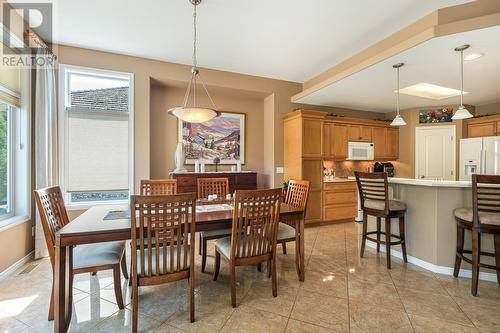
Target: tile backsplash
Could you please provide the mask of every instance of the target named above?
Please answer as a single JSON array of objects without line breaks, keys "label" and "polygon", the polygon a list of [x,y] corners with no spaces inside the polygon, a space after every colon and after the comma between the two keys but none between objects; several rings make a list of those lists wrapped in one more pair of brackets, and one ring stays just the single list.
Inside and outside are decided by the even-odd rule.
[{"label": "tile backsplash", "polygon": [[369,170],[367,169],[374,166],[375,161],[323,161],[324,168],[331,169],[335,172],[336,177],[345,177],[354,176],[354,171],[361,171],[365,172]]}]

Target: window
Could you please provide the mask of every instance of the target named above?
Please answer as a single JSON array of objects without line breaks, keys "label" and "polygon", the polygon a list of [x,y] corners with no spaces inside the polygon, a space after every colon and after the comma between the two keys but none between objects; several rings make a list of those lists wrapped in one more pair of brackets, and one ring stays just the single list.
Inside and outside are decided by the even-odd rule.
[{"label": "window", "polygon": [[132,123],[132,76],[128,74],[66,66],[61,66],[63,78],[60,82],[64,82],[62,96],[62,113],[61,122],[62,126],[61,163],[62,178],[61,183],[66,193],[66,198],[69,205],[79,206],[92,203],[105,203],[128,200],[132,183]]},{"label": "window", "polygon": [[0,219],[4,219],[13,215],[13,206],[12,202],[14,197],[13,193],[12,178],[12,169],[14,145],[12,137],[13,121],[16,108],[0,100]]}]

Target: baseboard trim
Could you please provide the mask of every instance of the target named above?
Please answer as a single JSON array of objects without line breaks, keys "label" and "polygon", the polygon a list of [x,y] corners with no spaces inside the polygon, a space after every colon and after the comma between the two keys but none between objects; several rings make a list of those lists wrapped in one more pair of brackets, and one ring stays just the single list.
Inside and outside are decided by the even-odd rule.
[{"label": "baseboard trim", "polygon": [[24,265],[26,263],[34,259],[34,251],[31,251],[29,254],[22,258],[12,265],[0,273],[0,280],[4,279],[5,278],[13,273],[18,269]]},{"label": "baseboard trim", "polygon": [[[418,258],[407,255],[408,262],[425,269],[435,273],[452,276],[454,268],[450,267],[436,265],[422,260]],[[480,280],[488,281],[497,282],[497,275],[493,273],[481,272],[480,271],[479,276]],[[470,278],[472,277],[472,270],[460,269],[459,277]],[[391,248],[391,256],[401,259],[403,259],[402,252],[395,250]],[[366,245],[372,248],[376,249],[376,243],[371,241],[367,240]],[[385,246],[380,246],[380,251],[385,253]]]}]

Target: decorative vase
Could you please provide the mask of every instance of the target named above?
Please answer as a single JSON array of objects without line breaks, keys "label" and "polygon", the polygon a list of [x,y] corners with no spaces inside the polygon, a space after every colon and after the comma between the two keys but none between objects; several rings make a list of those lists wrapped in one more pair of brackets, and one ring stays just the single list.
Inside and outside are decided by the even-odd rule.
[{"label": "decorative vase", "polygon": [[175,168],[174,172],[179,173],[183,172],[187,172],[187,170],[184,166],[185,161],[185,157],[184,146],[182,142],[178,142],[174,157],[175,161],[176,168]]}]

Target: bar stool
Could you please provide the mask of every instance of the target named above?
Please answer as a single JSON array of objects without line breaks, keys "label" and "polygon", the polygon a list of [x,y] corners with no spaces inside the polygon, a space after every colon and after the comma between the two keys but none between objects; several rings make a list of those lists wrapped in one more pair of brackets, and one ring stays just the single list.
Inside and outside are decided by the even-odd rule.
[{"label": "bar stool", "polygon": [[[455,263],[453,276],[458,277],[459,272],[462,260],[472,265],[472,281],[471,292],[473,296],[477,296],[478,284],[478,280],[480,267],[496,270],[498,283],[500,283],[500,176],[486,175],[472,175],[472,209],[468,208],[461,208],[455,209],[454,214],[457,224],[457,242]],[[481,251],[481,236],[483,233],[494,234],[495,253],[485,252]],[[472,250],[464,250],[464,229],[470,230],[472,237]],[[480,256],[486,256],[495,257],[496,265],[481,263]],[[463,254],[471,254],[471,260]]]},{"label": "bar stool", "polygon": [[[361,202],[361,207],[363,211],[363,224],[362,241],[360,253],[360,257],[363,257],[366,241],[367,239],[377,244],[377,252],[380,252],[380,244],[384,244],[386,247],[387,269],[391,269],[391,246],[400,244],[402,248],[404,262],[407,262],[407,258],[405,238],[405,225],[404,221],[405,213],[407,208],[404,202],[393,200],[389,200],[387,173],[383,172],[379,173],[375,173],[355,172],[355,175]],[[367,227],[369,215],[376,217],[377,225],[377,230],[368,232]],[[391,218],[399,218],[399,235],[395,235],[391,233]],[[382,217],[385,221],[385,239],[381,241],[381,221]],[[378,237],[375,239],[367,236],[375,233]],[[395,237],[398,241],[390,241]]]}]

